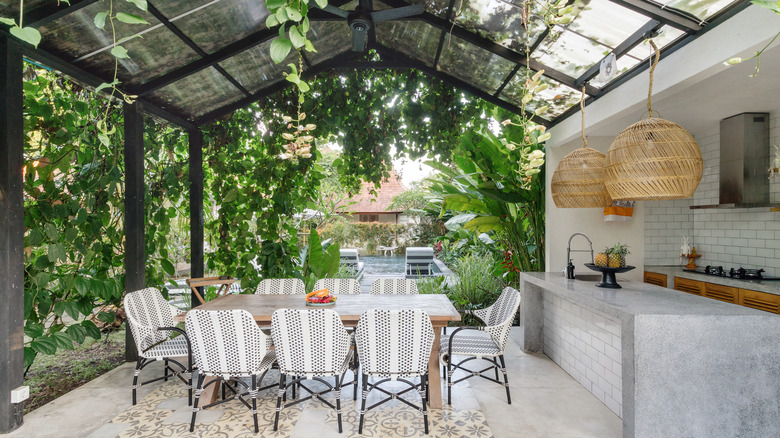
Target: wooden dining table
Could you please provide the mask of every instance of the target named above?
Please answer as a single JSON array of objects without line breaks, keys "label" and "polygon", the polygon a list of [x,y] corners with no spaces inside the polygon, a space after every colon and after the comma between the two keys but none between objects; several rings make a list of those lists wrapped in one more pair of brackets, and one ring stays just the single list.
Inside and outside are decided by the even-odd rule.
[{"label": "wooden dining table", "polygon": [[[430,386],[429,391],[430,407],[440,409],[442,405],[439,346],[442,328],[447,326],[450,321],[460,321],[461,317],[445,294],[387,295],[355,294],[357,295],[339,295],[335,306],[325,307],[338,313],[344,325],[348,327],[356,327],[360,317],[368,309],[398,310],[407,309],[422,309],[430,316],[435,336],[428,366]],[[243,309],[252,314],[259,326],[270,326],[272,315],[276,310],[284,308],[297,309],[313,309],[317,307],[306,306],[303,295],[258,295],[234,294],[220,297],[196,308],[202,310],[222,310]],[[184,320],[186,314],[180,314],[175,318],[180,321]]]}]

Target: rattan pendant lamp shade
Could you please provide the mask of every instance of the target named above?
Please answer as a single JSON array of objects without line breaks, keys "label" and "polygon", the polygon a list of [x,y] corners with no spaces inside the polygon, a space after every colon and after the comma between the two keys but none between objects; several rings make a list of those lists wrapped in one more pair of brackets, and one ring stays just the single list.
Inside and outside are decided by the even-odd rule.
[{"label": "rattan pendant lamp shade", "polygon": [[623,130],[612,143],[605,159],[605,184],[611,198],[615,200],[657,200],[689,198],[693,195],[701,179],[703,170],[703,162],[699,146],[688,132],[676,123],[659,118],[654,118],[651,103],[653,72],[661,54],[651,39],[650,43],[655,51],[655,59],[650,70],[650,84],[648,98],[649,118],[640,121]]},{"label": "rattan pendant lamp shade", "polygon": [[558,208],[572,208],[605,207],[611,203],[604,182],[604,171],[605,155],[594,149],[587,147],[587,142],[584,131],[584,101],[585,91],[584,86],[580,103],[583,123],[582,128],[583,147],[579,148],[568,154],[560,161],[552,177],[551,190],[553,201]]}]

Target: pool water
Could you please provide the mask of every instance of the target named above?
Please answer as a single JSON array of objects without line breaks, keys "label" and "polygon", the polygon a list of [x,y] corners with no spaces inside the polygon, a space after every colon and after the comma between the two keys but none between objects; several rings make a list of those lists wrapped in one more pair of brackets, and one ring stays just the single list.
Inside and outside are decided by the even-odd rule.
[{"label": "pool water", "polygon": [[[391,273],[404,274],[405,270],[405,256],[383,256],[360,256],[360,261],[364,263],[364,274],[389,274]],[[433,268],[435,273],[439,273],[439,269],[434,262]]]}]

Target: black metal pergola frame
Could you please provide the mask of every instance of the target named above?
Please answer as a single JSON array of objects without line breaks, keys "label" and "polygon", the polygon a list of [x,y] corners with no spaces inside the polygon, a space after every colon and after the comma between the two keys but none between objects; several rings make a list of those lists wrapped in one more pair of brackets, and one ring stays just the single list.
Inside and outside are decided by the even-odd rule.
[{"label": "black metal pergola frame", "polygon": [[[290,86],[286,80],[251,93],[226,71],[218,63],[278,36],[277,28],[259,30],[212,53],[205,52],[150,3],[149,12],[201,57],[137,86],[122,88],[125,93],[139,96],[135,103],[124,104],[125,122],[125,173],[126,291],[145,288],[144,212],[143,113],[150,114],[180,127],[189,133],[190,202],[192,277],[202,277],[204,272],[203,163],[201,126]],[[20,405],[10,404],[9,392],[23,384],[24,304],[24,264],[23,152],[24,148],[22,74],[24,58],[30,59],[59,71],[88,86],[96,87],[107,80],[55,53],[39,50],[15,40],[4,28],[0,30],[0,194],[0,296],[3,301],[0,312],[0,433],[10,432],[22,424]],[[374,32],[369,32],[369,46],[380,54],[381,62],[365,61],[363,53],[346,51],[314,65],[306,58],[306,77],[330,70],[379,69],[417,69],[510,111],[523,114],[525,110],[498,97],[523,66],[536,71],[544,69],[545,75],[575,89],[585,86],[589,104],[649,67],[646,63],[641,63],[601,89],[587,84],[598,72],[598,63],[576,78],[542,65],[525,54],[505,47],[434,14],[425,12],[414,18],[437,28],[441,33],[432,66],[378,42]],[[194,118],[174,110],[162,108],[147,98],[154,92],[183,78],[213,67],[244,95],[238,100]],[[446,38],[451,34],[511,62],[514,66],[494,93],[487,93],[476,86],[439,70],[438,66]],[[625,54],[662,26],[668,25],[686,32],[686,39],[664,52],[665,56],[744,9],[749,3],[745,1],[717,16],[706,26],[691,18],[643,0],[609,0],[648,16],[648,22],[612,51],[618,56]],[[98,0],[71,0],[69,6],[57,6],[53,1],[25,14],[27,26],[40,27],[92,4]],[[314,8],[309,14],[311,20],[333,21],[337,17]],[[574,106],[551,122],[534,117],[541,124],[554,125],[577,111]],[[127,341],[127,359],[134,360],[136,351],[128,330]],[[382,0],[391,7],[409,6],[404,0]],[[527,50],[536,50],[549,31],[544,31]],[[446,17],[451,15],[457,1],[450,0]],[[335,0],[330,3],[338,7],[347,4],[349,0]]]}]

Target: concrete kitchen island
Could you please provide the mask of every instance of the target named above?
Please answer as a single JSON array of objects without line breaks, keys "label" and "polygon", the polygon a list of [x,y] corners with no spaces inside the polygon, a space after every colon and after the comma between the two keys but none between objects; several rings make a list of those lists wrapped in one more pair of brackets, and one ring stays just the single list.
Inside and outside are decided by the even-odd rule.
[{"label": "concrete kitchen island", "polygon": [[567,280],[559,273],[523,273],[521,277],[522,319],[524,330],[524,351],[543,352],[622,418],[624,437],[703,437],[778,436],[780,428],[780,316],[648,284],[618,280],[623,289],[607,289],[595,287],[595,281]]}]

